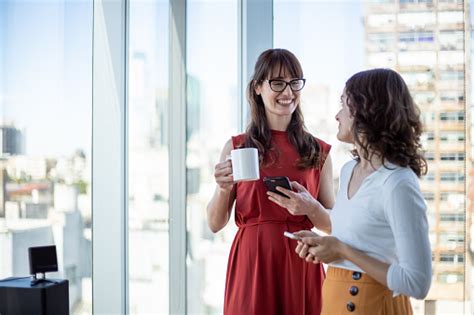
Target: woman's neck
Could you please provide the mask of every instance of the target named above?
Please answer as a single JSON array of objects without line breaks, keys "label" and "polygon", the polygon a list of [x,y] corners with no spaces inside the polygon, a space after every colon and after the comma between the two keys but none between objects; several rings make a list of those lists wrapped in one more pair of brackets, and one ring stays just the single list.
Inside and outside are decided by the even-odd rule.
[{"label": "woman's neck", "polygon": [[276,116],[278,117],[267,115],[267,121],[268,125],[271,130],[284,131],[286,131],[289,125],[291,120],[291,116]]},{"label": "woman's neck", "polygon": [[356,149],[358,153],[359,159],[359,166],[360,168],[368,171],[372,171],[378,169],[381,165],[382,167],[382,160],[381,156],[377,153],[373,151],[369,150],[368,153],[368,158],[365,158],[363,154],[364,151],[358,146],[356,144]]}]

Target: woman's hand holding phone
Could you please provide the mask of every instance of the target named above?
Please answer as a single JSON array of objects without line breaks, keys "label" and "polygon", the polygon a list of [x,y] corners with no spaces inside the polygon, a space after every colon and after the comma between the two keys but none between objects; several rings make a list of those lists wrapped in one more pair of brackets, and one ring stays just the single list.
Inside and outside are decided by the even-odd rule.
[{"label": "woman's hand holding phone", "polygon": [[284,232],[284,236],[293,240],[301,241],[302,239],[302,238],[290,232],[286,231]]},{"label": "woman's hand holding phone", "polygon": [[315,207],[322,207],[320,203],[308,192],[304,186],[295,181],[291,181],[291,188],[295,189],[296,191],[278,186],[275,189],[288,197],[284,197],[276,193],[269,191],[267,193],[269,200],[275,203],[284,208],[286,208],[289,213],[293,215],[312,215],[315,211]]},{"label": "woman's hand holding phone", "polygon": [[316,258],[310,251],[311,248],[318,246],[317,241],[320,237],[318,234],[308,230],[303,230],[296,232],[292,233],[293,236],[299,238],[297,248],[296,246],[295,251],[298,255],[300,257],[308,262],[319,263],[319,259]]}]

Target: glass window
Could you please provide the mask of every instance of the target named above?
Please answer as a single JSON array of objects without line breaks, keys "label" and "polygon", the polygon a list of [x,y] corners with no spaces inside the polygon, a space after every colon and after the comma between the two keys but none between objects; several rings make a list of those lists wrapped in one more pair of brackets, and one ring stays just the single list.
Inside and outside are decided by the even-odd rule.
[{"label": "glass window", "polygon": [[48,278],[69,279],[69,302],[71,314],[92,314],[92,258],[91,197],[92,78],[92,41],[93,1],[53,1],[0,1],[0,143],[0,247],[2,251],[2,262],[0,266],[0,278],[15,276],[22,277],[29,275],[27,252],[29,247],[55,244],[59,269],[57,273],[46,274]]},{"label": "glass window", "polygon": [[464,174],[462,174],[451,172],[441,172],[440,174],[440,178],[442,182],[463,182],[464,180]]},{"label": "glass window", "polygon": [[446,121],[463,122],[464,120],[464,116],[465,118],[464,112],[441,112],[439,117],[441,121]]},{"label": "glass window", "polygon": [[413,29],[434,26],[436,19],[435,13],[431,12],[403,12],[398,14],[398,21],[399,25]]},{"label": "glass window", "polygon": [[383,52],[393,50],[395,42],[395,38],[393,34],[389,33],[373,33],[375,34],[370,34],[368,37],[368,42],[369,50],[376,52],[376,51]]},{"label": "glass window", "polygon": [[426,152],[425,155],[426,160],[431,161],[435,160],[435,157],[434,152]]},{"label": "glass window", "polygon": [[371,27],[382,27],[393,26],[395,23],[396,17],[395,19],[395,14],[378,14],[376,15],[369,15],[367,18],[368,26]]},{"label": "glass window", "polygon": [[465,2],[462,0],[438,0],[438,3],[451,3],[458,4],[462,4]]},{"label": "glass window", "polygon": [[453,81],[463,81],[465,76],[463,71],[440,71],[440,80]]},{"label": "glass window", "polygon": [[[434,251],[433,268],[434,272],[432,289],[426,301],[412,301],[416,314],[442,314],[452,311],[463,313],[464,305],[463,298],[469,295],[465,290],[470,284],[470,278],[458,270],[464,267],[466,253],[462,252],[451,258],[456,262],[455,270],[450,269],[452,265],[445,262],[450,256],[444,256],[441,263],[441,253],[451,254],[451,245],[440,244],[440,227],[452,229],[456,235],[468,233],[463,224],[450,224],[451,217],[439,214],[453,211],[465,213],[465,173],[460,167],[467,157],[464,151],[466,138],[464,130],[460,127],[466,121],[464,80],[471,80],[462,74],[465,66],[464,29],[458,26],[459,13],[446,14],[437,6],[439,2],[418,0],[393,2],[377,1],[350,1],[322,2],[274,0],[274,46],[291,49],[301,61],[307,82],[302,94],[303,108],[306,122],[311,132],[334,145],[331,153],[335,163],[334,175],[338,176],[342,163],[350,159],[345,147],[335,148],[340,143],[331,135],[334,131],[332,118],[337,111],[339,96],[345,81],[352,74],[363,69],[378,67],[388,67],[397,70],[407,82],[415,102],[421,109],[426,132],[422,136],[423,147],[427,152],[426,156],[430,163],[430,173],[422,177],[422,186],[428,205],[430,228],[430,240]],[[288,19],[296,21],[289,32]],[[434,313],[429,310],[432,304],[436,305]],[[437,20],[440,13],[443,17],[442,21]],[[461,242],[447,240],[448,244]],[[342,62],[328,62],[328,60],[339,60]],[[460,9],[450,6],[451,11]]]},{"label": "glass window", "polygon": [[443,263],[453,264],[462,263],[464,262],[464,256],[463,254],[449,253],[441,253],[440,256],[440,262]]},{"label": "glass window", "polygon": [[417,3],[432,3],[432,0],[400,0],[400,4],[404,4]]},{"label": "glass window", "polygon": [[[464,222],[465,220],[465,214],[463,213],[440,213],[440,221],[443,222]],[[464,242],[464,234],[455,234],[456,236],[456,238],[462,239],[462,242]],[[440,238],[444,237],[442,233]],[[452,234],[448,234],[448,236],[450,235]]]},{"label": "glass window", "polygon": [[430,104],[435,100],[436,96],[434,92],[426,91],[428,92],[420,91],[416,91],[418,92],[413,95],[412,96],[416,104],[420,105],[425,104]]},{"label": "glass window", "polygon": [[465,153],[464,152],[462,152],[457,153],[441,153],[440,160],[443,161],[464,161],[465,157]]},{"label": "glass window", "polygon": [[440,91],[440,99],[442,102],[446,102],[463,103],[464,101],[464,96],[463,91]]},{"label": "glass window", "polygon": [[427,201],[433,201],[435,198],[435,194],[432,192],[423,192],[424,199]]},{"label": "glass window", "polygon": [[169,297],[169,274],[168,270],[169,252],[169,231],[168,142],[168,111],[169,107],[168,92],[169,60],[168,56],[169,44],[169,28],[168,24],[169,4],[167,0],[158,1],[131,1],[130,6],[129,85],[128,170],[129,198],[128,202],[129,282],[129,303],[130,313],[135,314],[167,313]]},{"label": "glass window", "polygon": [[401,66],[406,67],[425,66],[429,68],[433,68],[436,63],[437,58],[436,57],[436,52],[430,51],[412,51],[408,52],[400,52],[398,56],[398,61]]},{"label": "glass window", "polygon": [[218,1],[188,0],[187,5],[187,122],[186,130],[187,150],[186,154],[187,184],[187,221],[188,239],[187,262],[187,311],[191,314],[222,314],[226,271],[229,252],[236,230],[233,218],[227,223],[226,227],[217,234],[213,234],[208,227],[206,217],[206,207],[214,192],[216,185],[214,178],[214,166],[218,163],[221,151],[227,141],[234,135],[240,133],[238,74],[238,0]]},{"label": "glass window", "polygon": [[440,31],[439,36],[439,42],[441,50],[462,50],[464,47],[464,33],[463,31],[451,30],[449,30],[444,31]]},{"label": "glass window", "polygon": [[432,42],[434,41],[434,37],[433,32],[404,32],[400,33],[399,38],[400,42],[412,43],[413,42]]},{"label": "glass window", "polygon": [[[428,174],[422,177],[422,185],[425,199],[428,203],[428,218],[430,226],[430,239],[434,252],[433,267],[433,284],[427,301],[411,301],[416,314],[443,314],[453,310],[464,309],[463,299],[466,295],[464,280],[471,281],[464,274],[444,270],[450,266],[439,260],[442,247],[450,251],[451,247],[439,243],[440,226],[447,227],[453,218],[439,215],[441,206],[444,213],[452,211],[464,213],[465,193],[456,191],[463,188],[465,177],[462,171],[448,171],[454,166],[456,170],[465,158],[465,133],[452,130],[446,131],[449,122],[465,121],[464,86],[458,83],[469,79],[460,74],[464,69],[464,31],[454,23],[446,24],[441,29],[436,17],[440,12],[434,1],[403,1],[386,3],[382,1],[353,1],[319,2],[274,0],[274,46],[288,48],[300,58],[307,81],[302,97],[305,120],[314,134],[328,140],[333,145],[339,145],[338,141],[331,136],[332,118],[336,112],[339,95],[344,83],[351,74],[367,68],[388,67],[397,70],[407,82],[415,102],[421,109],[426,132],[422,136],[423,148],[428,151],[426,156],[430,164],[441,158],[443,169],[438,169],[436,164],[430,165]],[[346,150],[333,148],[331,153],[334,160],[335,176],[339,174],[340,167],[350,158]],[[462,234],[466,232],[463,224],[450,224],[449,228]],[[465,252],[454,258],[457,268],[465,263]],[[427,307],[434,303],[437,310],[431,313]],[[448,238],[445,242],[459,244],[456,240],[452,241]],[[345,51],[350,51],[353,55],[347,56]],[[328,60],[339,60],[342,62],[328,62]],[[288,25],[292,25],[290,32]]]},{"label": "glass window", "polygon": [[440,51],[438,56],[440,65],[445,66],[463,65],[464,63],[464,52],[462,51]]},{"label": "glass window", "polygon": [[440,132],[440,137],[439,137],[441,142],[464,142],[465,140],[465,134],[462,132],[455,132],[443,131],[445,132]]},{"label": "glass window", "polygon": [[409,87],[413,88],[414,87],[425,87],[430,86],[432,87],[435,80],[434,76],[432,71],[423,71],[421,72],[410,72],[402,73],[402,76]]},{"label": "glass window", "polygon": [[464,12],[460,11],[442,11],[438,13],[438,22],[441,24],[447,24],[464,23]]},{"label": "glass window", "polygon": [[441,283],[449,284],[460,283],[464,282],[464,275],[463,273],[455,272],[442,272],[438,274],[437,280]]}]

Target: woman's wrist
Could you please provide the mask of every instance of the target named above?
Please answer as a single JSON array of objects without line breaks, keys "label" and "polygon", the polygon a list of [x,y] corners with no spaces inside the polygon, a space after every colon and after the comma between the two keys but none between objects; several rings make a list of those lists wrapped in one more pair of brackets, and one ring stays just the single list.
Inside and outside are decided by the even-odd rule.
[{"label": "woman's wrist", "polygon": [[231,188],[223,188],[219,186],[218,187],[218,194],[222,197],[228,197],[230,194],[232,190],[232,186],[229,187]]},{"label": "woman's wrist", "polygon": [[349,250],[350,252],[350,247],[346,244],[339,240],[337,240],[337,246],[336,248],[339,255],[342,259],[347,260],[347,256],[348,258],[350,255]]},{"label": "woman's wrist", "polygon": [[312,217],[310,218],[318,219],[322,210],[322,205],[316,200],[314,200],[312,206],[313,207],[310,207],[311,211],[312,212],[308,215]]}]

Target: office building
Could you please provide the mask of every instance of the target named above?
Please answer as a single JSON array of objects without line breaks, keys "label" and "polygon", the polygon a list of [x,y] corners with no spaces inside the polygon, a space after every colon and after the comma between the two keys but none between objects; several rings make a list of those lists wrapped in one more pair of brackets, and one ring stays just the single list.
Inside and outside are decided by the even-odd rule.
[{"label": "office building", "polygon": [[9,126],[3,125],[5,126],[0,126],[0,138],[1,144],[0,146],[2,150],[2,155],[18,155],[24,153],[23,147],[23,143],[22,132],[18,129],[13,126]]}]

